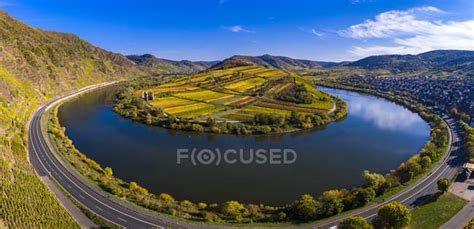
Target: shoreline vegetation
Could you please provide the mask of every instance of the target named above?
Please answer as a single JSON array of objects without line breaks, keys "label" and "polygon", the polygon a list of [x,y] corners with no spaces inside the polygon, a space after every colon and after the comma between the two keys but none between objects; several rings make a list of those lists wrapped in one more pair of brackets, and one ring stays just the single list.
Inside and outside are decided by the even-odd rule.
[{"label": "shoreline vegetation", "polygon": [[324,126],[334,121],[342,120],[347,114],[347,106],[344,100],[319,91],[311,82],[295,73],[255,66],[247,66],[221,70],[214,70],[185,77],[171,79],[141,78],[125,84],[123,89],[118,93],[114,108],[115,112],[127,118],[150,125],[171,129],[222,134],[251,135],[258,135],[274,133],[283,133]]},{"label": "shoreline vegetation", "polygon": [[[113,176],[113,171],[110,167],[103,168],[97,163],[80,152],[65,134],[65,128],[61,127],[57,115],[58,106],[52,109],[48,129],[49,134],[61,157],[71,164],[74,169],[91,182],[105,191],[119,198],[168,217],[195,224],[214,225],[276,226],[308,224],[359,208],[363,207],[401,191],[405,187],[411,184],[424,175],[428,173],[443,156],[448,146],[448,130],[441,118],[434,114],[430,114],[428,109],[416,103],[399,100],[401,104],[420,114],[422,118],[428,122],[431,128],[431,139],[420,152],[385,175],[366,171],[362,175],[366,183],[359,187],[335,189],[326,191],[320,196],[316,198],[310,195],[304,195],[293,202],[283,206],[267,206],[259,204],[244,204],[232,200],[222,203],[193,203],[187,200],[177,201],[169,194],[165,193],[157,194],[150,193],[147,189],[134,182],[127,182]],[[372,92],[364,92],[374,95]]]}]

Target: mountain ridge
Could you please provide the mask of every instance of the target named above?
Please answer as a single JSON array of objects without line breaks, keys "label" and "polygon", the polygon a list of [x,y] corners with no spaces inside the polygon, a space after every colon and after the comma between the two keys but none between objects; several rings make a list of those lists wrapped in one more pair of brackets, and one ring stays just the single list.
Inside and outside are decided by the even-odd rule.
[{"label": "mountain ridge", "polygon": [[150,74],[155,75],[166,73],[191,73],[195,72],[202,71],[220,62],[218,61],[196,61],[182,60],[178,61],[155,57],[154,55],[150,54],[145,54],[141,55],[127,55],[126,57],[133,62],[140,68],[144,71]]},{"label": "mountain ridge", "polygon": [[399,73],[419,71],[447,71],[445,72],[454,71],[465,71],[466,75],[474,75],[474,51],[464,50],[434,50],[414,55],[409,54],[407,55],[383,55],[371,56],[355,61],[341,65],[342,66],[351,67],[355,67],[370,70],[383,69],[391,71],[393,73]]},{"label": "mountain ridge", "polygon": [[335,62],[317,61],[301,59],[296,59],[284,56],[275,56],[266,54],[259,56],[255,56],[235,55],[231,57],[226,59],[212,67],[214,69],[234,67],[238,66],[253,65],[257,65],[264,66],[277,69],[293,71],[308,69],[317,69],[337,65],[337,63]]}]

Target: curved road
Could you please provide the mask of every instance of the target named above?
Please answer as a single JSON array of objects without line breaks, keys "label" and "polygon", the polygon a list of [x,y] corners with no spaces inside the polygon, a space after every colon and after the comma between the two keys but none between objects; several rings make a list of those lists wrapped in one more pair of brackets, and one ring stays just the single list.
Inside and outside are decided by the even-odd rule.
[{"label": "curved road", "polygon": [[[29,130],[29,152],[30,160],[35,169],[40,176],[48,176],[53,179],[78,202],[91,211],[107,220],[119,225],[129,228],[200,228],[203,226],[194,226],[158,215],[115,198],[103,191],[92,185],[66,165],[59,157],[57,152],[51,150],[47,143],[50,141],[49,137],[44,137],[40,121],[42,114],[47,114],[50,108],[61,101],[79,94],[85,91],[107,85],[106,83],[85,88],[73,94],[61,97],[40,108],[34,115],[30,123]],[[463,164],[463,158],[459,149],[458,127],[455,127],[453,120],[445,119],[450,127],[450,142],[449,151],[442,160],[431,173],[406,189],[380,203],[373,204],[364,208],[314,224],[306,226],[308,228],[329,228],[335,226],[342,220],[350,216],[358,215],[370,220],[375,217],[378,207],[390,201],[396,201],[401,202],[411,208],[415,207],[426,201],[437,192],[437,188],[436,181],[441,177],[452,178],[456,175],[458,167]]]}]

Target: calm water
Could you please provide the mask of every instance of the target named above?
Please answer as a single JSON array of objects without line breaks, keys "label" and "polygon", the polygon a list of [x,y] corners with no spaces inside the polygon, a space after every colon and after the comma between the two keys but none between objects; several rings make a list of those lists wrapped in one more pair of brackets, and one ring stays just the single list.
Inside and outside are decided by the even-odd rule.
[{"label": "calm water", "polygon": [[[168,130],[136,123],[121,117],[112,111],[113,91],[109,88],[84,95],[62,106],[59,113],[61,124],[66,127],[67,134],[81,151],[104,166],[111,166],[115,175],[127,181],[135,181],[156,193],[167,192],[181,200],[186,199],[196,202],[201,201],[209,203],[236,200],[247,203],[259,203],[281,205],[290,202],[302,194],[309,193],[315,195],[332,188],[350,187],[362,183],[360,175],[364,169],[384,173],[394,168],[421,149],[429,139],[429,126],[416,114],[398,105],[380,98],[349,92],[324,88],[327,93],[340,96],[348,102],[349,114],[345,120],[331,124],[323,130],[299,132],[275,136],[244,136],[201,134]],[[177,165],[177,150],[180,148],[258,149],[283,148],[295,149],[298,157],[295,163],[290,165],[245,165],[241,164],[210,166],[194,166],[188,161]]]}]

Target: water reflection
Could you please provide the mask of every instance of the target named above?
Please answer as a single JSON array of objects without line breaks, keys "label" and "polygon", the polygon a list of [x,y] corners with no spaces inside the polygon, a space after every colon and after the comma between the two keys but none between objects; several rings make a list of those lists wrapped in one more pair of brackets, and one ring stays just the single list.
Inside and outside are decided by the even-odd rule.
[{"label": "water reflection", "polygon": [[422,135],[426,133],[426,130],[415,127],[422,125],[425,122],[415,113],[411,112],[407,109],[392,102],[388,102],[384,99],[352,93],[349,92],[320,87],[320,89],[331,94],[339,96],[347,101],[350,115],[354,115],[372,123],[378,127],[385,130],[409,132],[415,134]]}]

